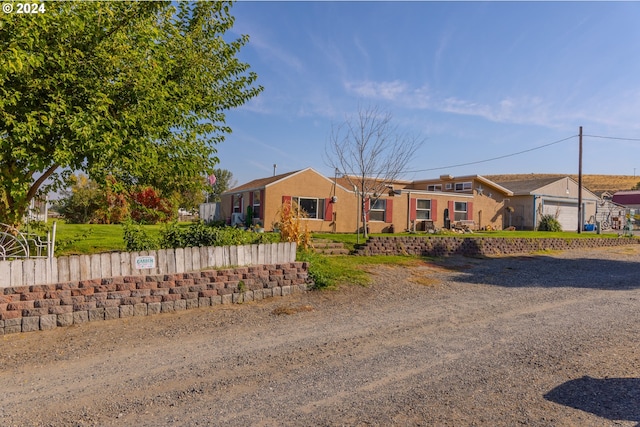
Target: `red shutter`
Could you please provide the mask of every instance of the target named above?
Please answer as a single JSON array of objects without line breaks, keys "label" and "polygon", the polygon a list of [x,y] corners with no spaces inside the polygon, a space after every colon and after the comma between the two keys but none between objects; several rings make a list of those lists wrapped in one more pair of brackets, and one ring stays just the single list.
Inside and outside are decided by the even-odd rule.
[{"label": "red shutter", "polygon": [[290,196],[282,196],[282,204],[291,203],[292,197]]},{"label": "red shutter", "polygon": [[433,199],[431,201],[431,220],[435,222],[436,220],[437,222],[437,200]]},{"label": "red shutter", "polygon": [[326,198],[325,201],[325,205],[324,220],[327,221],[332,221],[333,219],[333,206],[332,199],[330,198]]},{"label": "red shutter", "polygon": [[386,206],[385,223],[392,223],[393,221],[393,200],[391,199],[387,199],[386,202]]},{"label": "red shutter", "polygon": [[467,202],[467,220],[473,220],[473,202]]},{"label": "red shutter", "polygon": [[417,212],[417,201],[415,198],[411,198],[413,199],[410,199],[410,221],[414,221],[416,220]]},{"label": "red shutter", "polygon": [[251,209],[253,217],[255,217],[256,213],[254,212],[253,211],[253,191],[252,191],[250,192],[249,193],[249,206],[251,206]]},{"label": "red shutter", "polygon": [[449,217],[449,219],[453,222],[455,218],[454,203],[454,201],[448,201]]}]

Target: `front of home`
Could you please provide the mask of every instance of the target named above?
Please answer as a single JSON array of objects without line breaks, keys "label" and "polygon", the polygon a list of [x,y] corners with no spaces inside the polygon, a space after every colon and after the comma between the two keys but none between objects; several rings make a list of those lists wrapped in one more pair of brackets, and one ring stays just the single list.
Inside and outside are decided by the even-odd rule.
[{"label": "front of home", "polygon": [[[446,174],[434,179],[385,182],[378,186],[380,192],[364,195],[364,204],[353,177],[327,177],[311,168],[305,169],[251,181],[228,191],[222,195],[221,214],[229,225],[246,225],[246,214],[251,214],[250,223],[263,225],[267,232],[277,228],[283,203],[296,202],[306,213],[303,224],[310,232],[353,233],[362,228],[361,210],[364,205],[369,233],[390,233],[406,231],[424,231],[443,228],[502,229],[512,226],[518,229],[535,229],[543,214],[557,215],[566,231],[577,230],[577,183],[569,178],[557,178],[548,182],[510,183],[497,183],[479,175],[452,176]],[[597,197],[583,187],[583,222],[594,216]]]}]

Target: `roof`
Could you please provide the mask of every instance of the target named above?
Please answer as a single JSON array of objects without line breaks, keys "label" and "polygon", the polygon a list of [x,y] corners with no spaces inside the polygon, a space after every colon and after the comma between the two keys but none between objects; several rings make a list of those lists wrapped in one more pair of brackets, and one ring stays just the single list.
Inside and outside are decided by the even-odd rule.
[{"label": "roof", "polygon": [[475,180],[483,184],[487,185],[496,189],[510,196],[514,194],[513,193],[510,188],[492,180],[484,176],[478,175],[469,175],[459,176],[443,175],[438,178],[428,179],[424,179],[413,181],[413,184],[426,184],[431,183],[438,184],[444,182],[453,181],[451,182],[470,181]]},{"label": "roof", "polygon": [[[265,188],[270,185],[289,178],[293,176],[306,171],[310,171],[316,174],[320,177],[333,183],[334,180],[321,174],[312,168],[310,167],[303,169],[263,178],[256,179],[229,190],[228,190],[222,194],[226,194],[260,190]],[[343,187],[343,190],[348,191],[350,187]],[[340,182],[336,182],[338,186],[342,187]]]},{"label": "roof", "polygon": [[612,198],[613,202],[623,205],[633,205],[640,204],[640,191],[633,190],[635,191],[620,191],[615,193]]},{"label": "roof", "polygon": [[555,182],[565,177],[559,176],[552,176],[554,177],[534,178],[525,180],[511,181],[501,182],[497,182],[497,184],[510,190],[516,195],[529,194],[540,188]]},{"label": "roof", "polygon": [[286,178],[301,171],[300,170],[290,172],[276,175],[269,177],[256,179],[229,190],[224,193],[232,193],[253,190],[261,189],[265,187],[270,184]]}]

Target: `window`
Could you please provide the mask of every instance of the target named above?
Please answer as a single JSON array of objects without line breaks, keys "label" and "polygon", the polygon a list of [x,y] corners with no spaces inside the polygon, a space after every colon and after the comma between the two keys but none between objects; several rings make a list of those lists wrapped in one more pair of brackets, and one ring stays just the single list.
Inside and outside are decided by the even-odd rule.
[{"label": "window", "polygon": [[431,200],[425,199],[417,199],[416,208],[416,219],[423,220],[427,220],[431,219]]},{"label": "window", "polygon": [[259,190],[253,192],[253,214],[254,218],[259,218],[261,210],[260,211],[261,202],[260,197],[261,193]]},{"label": "window", "polygon": [[324,213],[324,199],[312,198],[294,197],[293,199],[298,205],[306,214],[308,218],[319,219],[323,219]]},{"label": "window", "polygon": [[386,199],[378,199],[371,203],[369,217],[370,221],[385,221],[386,203]]},{"label": "window", "polygon": [[453,184],[451,183],[447,183],[446,185],[445,183],[445,188],[446,190],[450,190],[453,189]]},{"label": "window", "polygon": [[236,195],[233,200],[233,212],[236,213],[240,213],[242,212],[241,203],[241,197],[240,195]]},{"label": "window", "polygon": [[454,205],[454,221],[459,221],[466,220],[467,218],[467,202],[455,202]]},{"label": "window", "polygon": [[442,189],[442,185],[440,184],[436,184],[438,185],[428,185],[427,187],[427,191],[441,191]]},{"label": "window", "polygon": [[459,183],[455,183],[455,191],[464,191],[471,190],[472,188],[472,183],[470,182],[463,182]]}]

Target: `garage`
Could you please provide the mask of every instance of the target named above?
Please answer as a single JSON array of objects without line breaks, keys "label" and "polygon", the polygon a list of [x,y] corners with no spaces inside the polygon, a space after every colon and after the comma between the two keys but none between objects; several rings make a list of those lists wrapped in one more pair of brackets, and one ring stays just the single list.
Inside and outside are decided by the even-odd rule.
[{"label": "garage", "polygon": [[578,207],[577,203],[543,200],[543,215],[551,215],[556,217],[560,223],[563,231],[576,231],[578,228]]}]

